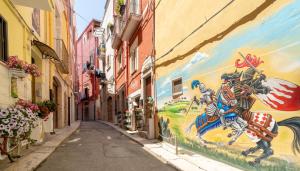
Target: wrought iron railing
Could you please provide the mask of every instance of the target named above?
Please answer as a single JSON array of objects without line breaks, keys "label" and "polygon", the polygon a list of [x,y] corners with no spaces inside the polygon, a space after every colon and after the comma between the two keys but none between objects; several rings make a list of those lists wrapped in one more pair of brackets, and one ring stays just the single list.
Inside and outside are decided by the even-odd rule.
[{"label": "wrought iron railing", "polygon": [[63,72],[67,74],[68,72],[69,74],[69,55],[65,44],[63,40],[61,39],[56,39],[56,45],[55,49],[57,54],[58,55],[62,66]]}]

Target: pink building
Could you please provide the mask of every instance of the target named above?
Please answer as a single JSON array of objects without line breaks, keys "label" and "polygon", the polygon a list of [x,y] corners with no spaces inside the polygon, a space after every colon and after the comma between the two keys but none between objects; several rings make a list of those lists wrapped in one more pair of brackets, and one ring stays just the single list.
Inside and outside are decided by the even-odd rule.
[{"label": "pink building", "polygon": [[98,80],[95,75],[95,70],[99,68],[99,64],[98,59],[99,55],[97,47],[98,47],[98,38],[93,35],[95,28],[100,28],[100,21],[92,20],[85,29],[76,42],[77,50],[76,64],[78,69],[77,71],[78,93],[79,100],[78,109],[78,120],[94,120],[98,119],[98,114],[100,110],[96,103],[97,98],[99,94],[99,84]]}]

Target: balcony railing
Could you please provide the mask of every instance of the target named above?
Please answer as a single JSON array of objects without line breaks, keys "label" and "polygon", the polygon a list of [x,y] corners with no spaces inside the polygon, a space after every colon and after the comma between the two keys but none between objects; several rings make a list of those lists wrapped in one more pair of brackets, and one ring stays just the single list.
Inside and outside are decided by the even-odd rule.
[{"label": "balcony railing", "polygon": [[59,64],[61,72],[65,74],[69,74],[69,55],[67,49],[63,40],[61,39],[56,39],[56,45],[55,49],[58,56],[60,60]]},{"label": "balcony railing", "polygon": [[112,36],[112,47],[115,49],[117,49],[121,42],[121,37],[123,30],[124,25],[124,21],[122,16],[116,15],[114,18],[114,28]]},{"label": "balcony railing", "polygon": [[140,0],[131,0],[127,3],[125,13],[123,16],[124,16],[124,21],[126,21],[126,23],[124,26],[122,36],[122,40],[125,41],[129,41],[131,37],[138,27],[140,22],[142,19],[141,11],[140,6]]}]

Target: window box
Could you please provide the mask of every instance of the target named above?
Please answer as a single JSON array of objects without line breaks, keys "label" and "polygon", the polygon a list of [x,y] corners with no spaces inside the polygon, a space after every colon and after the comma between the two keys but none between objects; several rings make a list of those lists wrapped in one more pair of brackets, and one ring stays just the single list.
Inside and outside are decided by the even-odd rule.
[{"label": "window box", "polygon": [[21,69],[11,68],[10,67],[9,71],[11,75],[11,76],[20,77],[18,78],[23,78],[27,76],[29,74],[25,73],[25,71]]}]

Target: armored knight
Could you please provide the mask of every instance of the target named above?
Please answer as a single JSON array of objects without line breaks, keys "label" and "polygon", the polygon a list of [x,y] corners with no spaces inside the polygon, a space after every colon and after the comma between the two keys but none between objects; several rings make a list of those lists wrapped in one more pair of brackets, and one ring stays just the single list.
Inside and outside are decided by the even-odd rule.
[{"label": "armored knight", "polygon": [[197,80],[194,80],[192,83],[192,89],[198,87],[202,95],[202,97],[198,100],[196,96],[195,95],[194,100],[198,105],[203,106],[201,105],[206,104],[206,106],[205,111],[207,115],[211,117],[212,116],[217,115],[218,112],[217,109],[215,101],[215,92],[211,89],[207,89],[204,84]]}]

